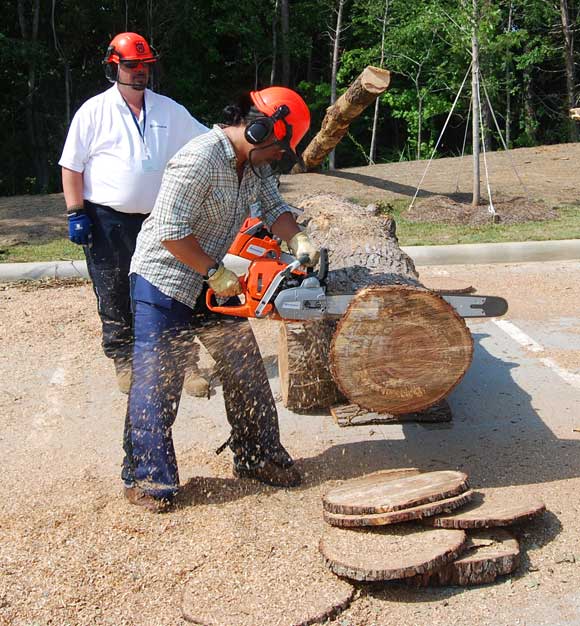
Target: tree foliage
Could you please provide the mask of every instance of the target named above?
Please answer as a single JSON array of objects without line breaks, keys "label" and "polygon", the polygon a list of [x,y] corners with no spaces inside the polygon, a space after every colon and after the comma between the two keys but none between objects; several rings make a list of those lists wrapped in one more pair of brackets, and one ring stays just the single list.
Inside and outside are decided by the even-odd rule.
[{"label": "tree foliage", "polygon": [[[70,117],[86,99],[107,88],[101,61],[109,41],[118,31],[133,30],[144,34],[163,56],[154,88],[183,104],[206,125],[220,120],[221,109],[244,90],[268,86],[273,69],[279,82],[283,75],[283,52],[288,50],[290,62],[288,83],[302,92],[313,111],[313,131],[318,128],[330,99],[332,40],[330,36],[338,0],[165,0],[81,2],[77,0],[0,0],[1,15],[0,40],[2,90],[0,94],[1,149],[0,195],[60,190],[58,162]],[[472,0],[345,0],[339,55],[338,90],[343,92],[366,65],[380,63],[383,20],[387,8],[383,65],[394,73],[391,88],[380,98],[375,162],[428,156],[432,150],[469,66],[472,28]],[[565,141],[570,137],[566,108],[571,96],[569,74],[575,67],[566,62],[560,0],[478,0],[480,16],[476,28],[480,42],[482,79],[503,134],[509,122],[511,144],[516,146]],[[335,153],[338,168],[367,163],[374,113],[371,106],[353,125]],[[470,102],[468,81],[437,154],[457,155],[462,148]],[[574,36],[579,19],[576,0],[566,0],[570,28],[567,36]],[[288,6],[289,29],[281,28],[280,5]],[[499,145],[499,135],[487,115],[491,145]]]}]

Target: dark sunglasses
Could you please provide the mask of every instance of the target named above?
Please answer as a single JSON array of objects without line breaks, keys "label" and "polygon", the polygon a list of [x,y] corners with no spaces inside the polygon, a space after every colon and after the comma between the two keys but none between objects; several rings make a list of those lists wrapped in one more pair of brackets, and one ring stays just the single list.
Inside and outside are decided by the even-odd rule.
[{"label": "dark sunglasses", "polygon": [[155,63],[155,59],[148,59],[146,60],[121,60],[120,62],[125,68],[130,69],[137,69],[141,64],[145,65],[149,65]]}]

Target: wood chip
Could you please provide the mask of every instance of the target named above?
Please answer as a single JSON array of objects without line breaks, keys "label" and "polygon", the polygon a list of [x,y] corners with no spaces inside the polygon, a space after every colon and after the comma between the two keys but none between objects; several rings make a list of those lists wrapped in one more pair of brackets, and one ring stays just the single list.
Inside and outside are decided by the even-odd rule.
[{"label": "wood chip", "polygon": [[361,515],[397,511],[452,497],[464,492],[468,489],[468,476],[462,472],[446,470],[422,473],[415,469],[403,469],[381,471],[348,481],[342,485],[328,492],[323,498],[324,509],[330,512],[345,515]]},{"label": "wood chip", "polygon": [[442,586],[449,585],[466,586],[493,583],[498,576],[510,574],[517,569],[520,559],[520,552],[518,540],[508,531],[501,529],[472,530],[468,535],[465,552],[456,560],[435,571],[430,572],[415,576],[406,580],[412,586]]},{"label": "wood chip", "polygon": [[346,515],[331,513],[325,510],[323,512],[324,520],[328,523],[334,526],[354,528],[358,527],[387,525],[411,521],[438,514],[452,511],[469,503],[474,493],[470,490],[456,496],[418,506],[392,512],[363,515]]},{"label": "wood chip", "polygon": [[428,525],[443,528],[456,528],[467,529],[486,528],[511,525],[528,519],[545,511],[545,503],[538,499],[528,496],[518,497],[512,492],[498,490],[489,492],[483,491],[476,492],[472,501],[467,507],[454,513],[427,518],[422,522]]},{"label": "wood chip", "polygon": [[400,525],[386,529],[360,530],[351,530],[328,526],[320,541],[320,551],[328,568],[337,575],[361,581],[391,580],[405,578],[433,570],[453,561],[463,550],[467,538],[463,531],[434,529],[432,533],[413,525]]}]

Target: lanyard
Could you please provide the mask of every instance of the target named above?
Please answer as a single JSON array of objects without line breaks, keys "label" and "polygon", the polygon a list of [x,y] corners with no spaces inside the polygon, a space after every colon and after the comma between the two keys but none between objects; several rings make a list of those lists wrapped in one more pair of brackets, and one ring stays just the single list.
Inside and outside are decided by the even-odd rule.
[{"label": "lanyard", "polygon": [[136,116],[129,105],[125,99],[125,102],[131,114],[133,120],[137,128],[138,132],[143,144],[145,144],[146,120],[146,108],[145,99],[144,97],[142,106],[143,114],[143,127],[142,129]]}]

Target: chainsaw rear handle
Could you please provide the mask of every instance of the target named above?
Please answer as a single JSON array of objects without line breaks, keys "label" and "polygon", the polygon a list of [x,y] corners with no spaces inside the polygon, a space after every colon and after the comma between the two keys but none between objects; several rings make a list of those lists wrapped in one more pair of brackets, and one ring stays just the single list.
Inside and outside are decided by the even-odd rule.
[{"label": "chainsaw rear handle", "polygon": [[[215,295],[214,290],[208,287],[206,294],[206,306],[211,312],[221,314],[232,316],[247,318],[255,317],[254,311],[255,305],[253,308],[251,303],[248,298],[243,304],[222,306],[218,305],[213,305],[212,300]],[[244,276],[240,276],[239,279],[243,293],[247,293],[247,288],[246,281]],[[267,314],[273,305],[268,304],[263,314]]]}]

